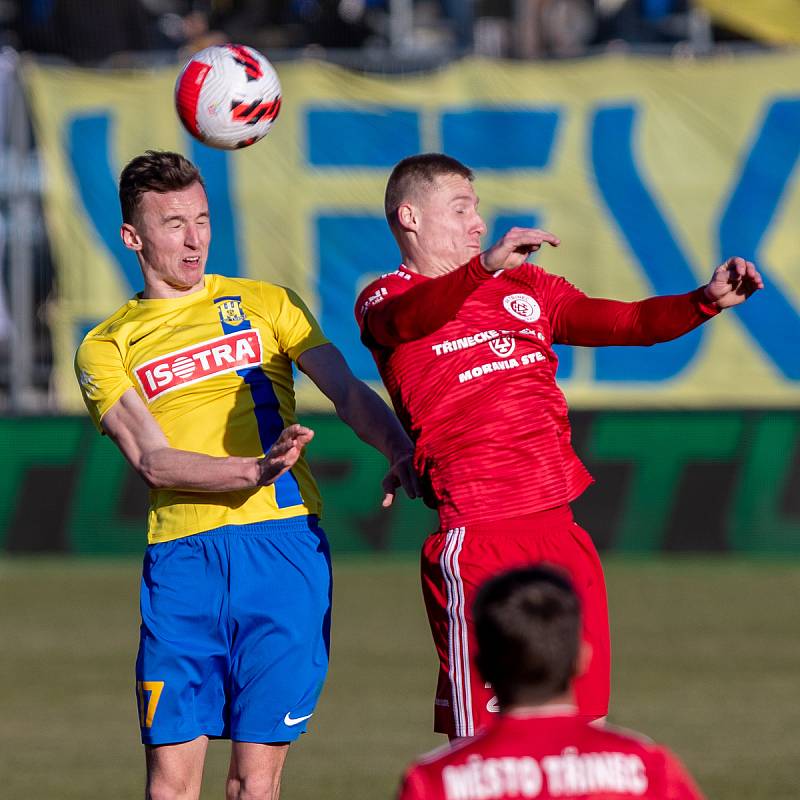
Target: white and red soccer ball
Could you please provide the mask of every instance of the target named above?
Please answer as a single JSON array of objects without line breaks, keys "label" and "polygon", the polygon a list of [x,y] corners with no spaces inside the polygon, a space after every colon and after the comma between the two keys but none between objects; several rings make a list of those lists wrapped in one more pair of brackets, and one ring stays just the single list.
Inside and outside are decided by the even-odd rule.
[{"label": "white and red soccer ball", "polygon": [[272,65],[262,54],[250,47],[232,44],[210,46],[194,54],[178,76],[174,93],[176,109],[183,124],[191,135],[210,146],[223,149],[234,149],[248,146],[260,140],[268,133],[279,113],[281,104],[281,88],[277,73]]}]

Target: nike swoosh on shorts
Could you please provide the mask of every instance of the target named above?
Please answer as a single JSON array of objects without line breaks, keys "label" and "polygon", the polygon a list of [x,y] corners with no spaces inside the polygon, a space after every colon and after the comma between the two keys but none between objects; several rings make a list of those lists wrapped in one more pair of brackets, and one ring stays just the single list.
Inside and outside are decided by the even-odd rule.
[{"label": "nike swoosh on shorts", "polygon": [[300,723],[308,719],[313,716],[313,712],[310,714],[296,718],[292,718],[290,715],[290,712],[287,712],[284,718],[284,724],[291,727]]}]

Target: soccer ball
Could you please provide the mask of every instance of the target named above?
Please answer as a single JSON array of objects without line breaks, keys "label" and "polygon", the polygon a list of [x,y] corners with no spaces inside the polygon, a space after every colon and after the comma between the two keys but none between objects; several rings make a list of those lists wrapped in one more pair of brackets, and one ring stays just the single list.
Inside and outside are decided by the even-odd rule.
[{"label": "soccer ball", "polygon": [[176,110],[184,126],[191,135],[210,146],[223,149],[235,149],[249,146],[263,138],[269,131],[278,115],[281,104],[281,87],[275,68],[261,53],[249,47],[233,44],[222,44],[208,47],[196,53],[183,68],[177,79],[174,94]]}]

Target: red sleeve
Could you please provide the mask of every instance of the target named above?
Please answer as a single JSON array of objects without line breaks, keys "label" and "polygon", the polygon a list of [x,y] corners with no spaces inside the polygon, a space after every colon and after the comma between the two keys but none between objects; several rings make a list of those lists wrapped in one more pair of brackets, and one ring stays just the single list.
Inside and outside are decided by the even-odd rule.
[{"label": "red sleeve", "polygon": [[573,291],[564,293],[555,300],[550,310],[554,342],[582,346],[631,345],[649,345],[674,339],[690,331],[717,314],[718,310],[708,304],[702,287],[687,294],[652,297],[638,302],[625,302],[588,297],[572,287]]},{"label": "red sleeve", "polygon": [[397,800],[438,800],[431,791],[427,791],[425,782],[418,768],[411,767],[405,774],[397,796]]},{"label": "red sleeve", "polygon": [[376,292],[376,284],[371,284],[358,299],[356,306],[356,317],[362,330],[362,340],[384,346],[391,347],[429,335],[454,318],[468,296],[485,281],[492,277],[492,273],[487,272],[480,263],[480,257],[476,256],[466,264],[443,276],[431,279],[427,278],[420,280],[405,290],[394,294]]},{"label": "red sleeve", "polygon": [[704,796],[684,766],[675,755],[665,748],[661,748],[664,761],[665,787],[664,800],[706,800]]}]

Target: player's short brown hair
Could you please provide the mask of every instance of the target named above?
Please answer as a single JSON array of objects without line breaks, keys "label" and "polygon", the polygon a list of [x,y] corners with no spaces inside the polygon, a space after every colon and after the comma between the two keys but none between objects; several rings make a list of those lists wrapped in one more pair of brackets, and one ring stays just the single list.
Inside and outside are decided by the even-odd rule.
[{"label": "player's short brown hair", "polygon": [[395,228],[398,208],[403,202],[407,202],[419,188],[433,188],[438,177],[455,174],[472,181],[474,177],[472,170],[454,158],[440,153],[425,153],[408,157],[400,161],[393,169],[386,186],[384,205],[386,217],[390,227]]},{"label": "player's short brown hair", "polygon": [[181,154],[175,152],[148,150],[143,154],[132,159],[121,172],[119,183],[119,195],[123,222],[132,223],[143,193],[152,191],[162,193],[185,189],[197,182],[205,189],[205,184],[197,167]]},{"label": "player's short brown hair", "polygon": [[576,674],[580,632],[580,602],[569,580],[555,569],[543,565],[509,571],[487,582],[480,590],[474,603],[473,612],[478,648],[477,663],[482,675],[492,686],[502,707],[542,703],[565,692]]}]

